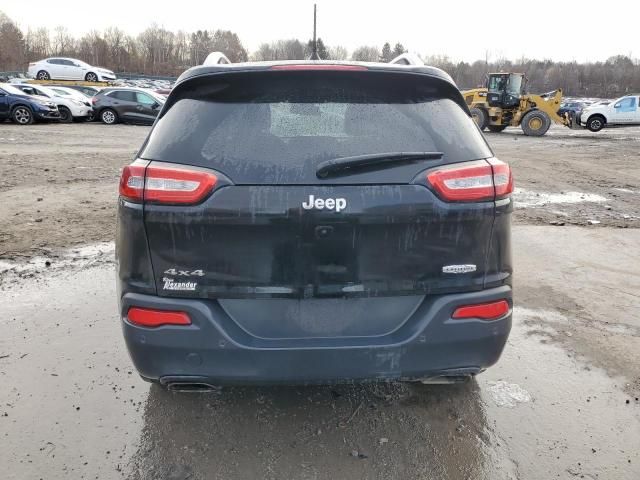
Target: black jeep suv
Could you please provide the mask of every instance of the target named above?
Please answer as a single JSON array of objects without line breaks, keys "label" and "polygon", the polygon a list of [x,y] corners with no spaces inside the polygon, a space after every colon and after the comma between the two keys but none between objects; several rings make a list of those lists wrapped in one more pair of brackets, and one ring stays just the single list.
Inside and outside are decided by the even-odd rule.
[{"label": "black jeep suv", "polygon": [[396,379],[427,382],[468,378],[498,361],[510,331],[512,310],[510,228],[513,184],[510,167],[496,158],[471,118],[458,88],[446,73],[431,67],[382,64],[315,62],[309,61],[204,66],[190,69],[179,78],[136,160],[122,171],[117,228],[118,295],[124,338],[140,376],[173,389],[203,389],[226,384],[306,383]]}]

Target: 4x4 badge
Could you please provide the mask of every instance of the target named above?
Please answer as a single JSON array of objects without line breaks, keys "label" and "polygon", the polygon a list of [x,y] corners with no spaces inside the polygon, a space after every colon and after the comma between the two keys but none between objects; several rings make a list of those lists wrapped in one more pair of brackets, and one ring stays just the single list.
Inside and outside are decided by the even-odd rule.
[{"label": "4x4 badge", "polygon": [[204,271],[200,269],[196,270],[181,270],[179,269],[171,268],[162,272],[166,275],[170,275],[186,277],[193,276],[201,276],[199,277],[205,276]]}]

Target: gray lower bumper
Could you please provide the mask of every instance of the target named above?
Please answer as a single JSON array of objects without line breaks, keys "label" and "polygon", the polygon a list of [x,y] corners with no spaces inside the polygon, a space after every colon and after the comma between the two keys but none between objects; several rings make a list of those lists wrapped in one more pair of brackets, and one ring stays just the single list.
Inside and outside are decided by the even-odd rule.
[{"label": "gray lower bumper", "polygon": [[[385,379],[413,379],[451,374],[457,372],[476,373],[492,365],[499,359],[511,328],[511,314],[493,321],[451,319],[451,315],[457,306],[506,299],[511,303],[511,287],[503,286],[485,291],[429,297],[401,327],[387,335],[374,337],[271,340],[254,337],[238,327],[214,301],[167,298],[137,294],[126,294],[121,300],[122,327],[127,346],[134,364],[140,374],[149,380],[160,381],[164,378],[192,377],[214,384],[260,384],[279,383],[300,384]],[[132,325],[126,319],[126,313],[131,306],[187,311],[194,323],[188,327],[167,326],[151,329]]]}]

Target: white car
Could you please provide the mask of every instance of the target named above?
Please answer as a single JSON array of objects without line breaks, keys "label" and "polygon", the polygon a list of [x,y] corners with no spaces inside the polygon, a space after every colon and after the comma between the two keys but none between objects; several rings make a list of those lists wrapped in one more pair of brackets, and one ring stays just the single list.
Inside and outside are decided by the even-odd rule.
[{"label": "white car", "polygon": [[32,78],[40,80],[49,80],[53,79],[64,80],[82,80],[90,82],[107,81],[112,81],[116,79],[116,75],[110,70],[99,67],[92,66],[80,60],[71,58],[53,57],[29,64],[28,71],[28,75]]},{"label": "white car", "polygon": [[[53,85],[46,88],[52,90],[59,95],[63,97],[68,97],[73,98],[83,103],[87,106],[92,107],[91,103],[90,97],[84,94],[80,91],[73,88],[66,87],[62,86]],[[94,121],[94,113],[93,108],[91,108],[91,112],[86,119],[88,121]]]},{"label": "white car", "polygon": [[594,104],[587,107],[583,110],[580,116],[580,123],[591,131],[596,132],[605,127],[618,126],[640,126],[640,95],[628,95],[606,104]]},{"label": "white car", "polygon": [[57,105],[60,115],[60,122],[65,123],[69,123],[76,119],[89,119],[93,118],[93,109],[88,99],[82,99],[71,96],[58,93],[53,88],[22,83],[11,85],[27,94],[45,97]]}]

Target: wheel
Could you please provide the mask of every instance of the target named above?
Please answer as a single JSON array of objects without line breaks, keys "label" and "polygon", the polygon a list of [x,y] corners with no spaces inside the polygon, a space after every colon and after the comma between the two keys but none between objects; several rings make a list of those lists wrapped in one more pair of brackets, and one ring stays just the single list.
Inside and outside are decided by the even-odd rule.
[{"label": "wheel", "polygon": [[114,110],[110,109],[104,109],[100,114],[100,118],[102,122],[109,125],[114,124],[118,122],[118,118],[117,114]]},{"label": "wheel", "polygon": [[486,128],[488,121],[488,116],[485,110],[477,107],[472,107],[470,111],[471,116],[481,130],[483,130]]},{"label": "wheel", "polygon": [[589,130],[593,132],[597,132],[601,130],[605,125],[605,118],[599,115],[594,115],[587,120],[586,126]]},{"label": "wheel", "polygon": [[37,72],[36,78],[39,80],[50,80],[50,76],[48,72],[43,70]]},{"label": "wheel", "polygon": [[521,127],[526,136],[543,136],[549,129],[551,122],[550,118],[545,112],[538,110],[531,110],[523,116],[521,123]]},{"label": "wheel", "polygon": [[59,106],[59,111],[60,115],[59,122],[62,123],[70,123],[73,121],[73,117],[70,111],[67,107],[61,106]]},{"label": "wheel", "polygon": [[34,123],[34,117],[31,109],[25,106],[20,105],[13,109],[11,117],[12,121],[17,124],[22,125],[28,125]]},{"label": "wheel", "polygon": [[488,125],[488,127],[489,131],[495,133],[499,133],[506,129],[507,127],[507,125]]},{"label": "wheel", "polygon": [[85,76],[85,80],[88,82],[98,82],[98,77],[95,73],[91,72],[88,72]]}]

